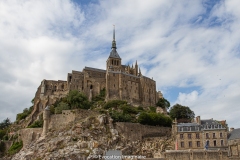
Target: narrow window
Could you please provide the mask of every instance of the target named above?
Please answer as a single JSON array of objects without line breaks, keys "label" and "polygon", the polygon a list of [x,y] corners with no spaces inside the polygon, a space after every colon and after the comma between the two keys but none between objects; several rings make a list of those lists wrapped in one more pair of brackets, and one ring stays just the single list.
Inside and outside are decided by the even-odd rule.
[{"label": "narrow window", "polygon": [[189,141],[189,148],[192,147],[192,143],[193,142]]},{"label": "narrow window", "polygon": [[200,147],[200,141],[197,141],[197,147]]},{"label": "narrow window", "polygon": [[216,138],[216,136],[214,132],[213,134],[213,138]]},{"label": "narrow window", "polygon": [[216,146],[216,140],[214,140],[214,146]]},{"label": "narrow window", "polygon": [[223,135],[224,134],[220,133],[220,137],[223,137]]},{"label": "narrow window", "polygon": [[209,134],[207,132],[206,134],[206,138],[209,138]]},{"label": "narrow window", "polygon": [[199,133],[196,133],[196,138],[199,139]]},{"label": "narrow window", "polygon": [[188,139],[191,139],[191,134],[188,134]]},{"label": "narrow window", "polygon": [[224,146],[224,142],[225,141],[221,140],[221,146]]},{"label": "narrow window", "polygon": [[180,139],[183,139],[183,134],[180,134]]},{"label": "narrow window", "polygon": [[184,142],[181,142],[181,146],[183,149],[184,145]]}]

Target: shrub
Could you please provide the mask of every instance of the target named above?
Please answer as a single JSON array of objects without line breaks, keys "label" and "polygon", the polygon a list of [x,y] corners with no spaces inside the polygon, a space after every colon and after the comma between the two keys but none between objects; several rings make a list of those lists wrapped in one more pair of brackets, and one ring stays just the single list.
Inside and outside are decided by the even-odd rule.
[{"label": "shrub", "polygon": [[131,122],[132,121],[132,117],[128,114],[124,114],[120,112],[112,111],[114,112],[110,112],[110,115],[113,120],[113,122]]},{"label": "shrub", "polygon": [[[64,102],[60,102],[55,109],[55,114],[61,114],[62,112],[62,110],[69,110],[70,108],[68,104]],[[51,111],[51,110],[50,109],[50,111]]]},{"label": "shrub", "polygon": [[142,106],[138,106],[137,108],[139,111],[143,111],[144,109]]},{"label": "shrub", "polygon": [[8,154],[12,155],[20,151],[23,146],[23,142],[21,141],[19,142],[14,142],[10,148],[9,147]]},{"label": "shrub", "polygon": [[121,105],[121,107],[120,107],[123,112],[123,114],[137,114],[139,112],[135,107],[124,104],[125,105]]},{"label": "shrub", "polygon": [[34,122],[34,123],[27,127],[28,128],[42,128],[43,126],[43,120],[38,120]]},{"label": "shrub", "polygon": [[70,91],[66,98],[66,100],[69,105],[71,109],[79,108],[84,109],[89,109],[91,105],[87,98],[84,94],[79,92],[80,91],[75,90],[71,90],[73,91]]},{"label": "shrub", "polygon": [[153,112],[149,113],[143,112],[139,115],[138,120],[138,122],[142,124],[147,125],[160,126],[171,127],[172,119],[162,114],[156,113],[151,113]]},{"label": "shrub", "polygon": [[150,112],[152,112],[156,113],[156,107],[150,106],[149,106]]},{"label": "shrub", "polygon": [[126,101],[118,100],[110,100],[112,101],[108,101],[103,107],[105,109],[113,108],[117,108],[121,105],[126,104],[128,103]]},{"label": "shrub", "polygon": [[6,130],[0,130],[0,139],[4,139],[3,138],[6,134]]},{"label": "shrub", "polygon": [[16,120],[19,121],[26,118],[29,114],[30,115],[33,109],[33,106],[29,107],[31,108],[25,108],[22,113],[17,114]]}]

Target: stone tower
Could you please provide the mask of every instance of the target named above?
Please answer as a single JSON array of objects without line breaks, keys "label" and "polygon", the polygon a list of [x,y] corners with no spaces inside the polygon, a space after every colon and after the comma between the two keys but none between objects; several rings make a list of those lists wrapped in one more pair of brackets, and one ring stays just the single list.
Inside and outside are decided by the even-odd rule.
[{"label": "stone tower", "polygon": [[116,45],[115,36],[115,26],[113,26],[113,38],[112,45],[111,49],[112,49],[108,58],[106,62],[106,100],[110,99],[109,98],[110,90],[110,88],[115,88],[116,86],[116,90],[118,88],[120,89],[117,91],[117,90],[114,92],[120,92],[118,93],[119,97],[117,97],[115,98],[122,99],[121,96],[122,89],[120,85],[122,84],[112,84],[113,81],[121,81],[121,77],[115,77],[115,73],[120,73],[122,68],[121,67],[121,59],[116,49],[117,49]]},{"label": "stone tower", "polygon": [[47,135],[49,123],[50,117],[50,110],[48,105],[43,112],[43,118],[44,122],[43,127],[42,137],[45,137]]}]

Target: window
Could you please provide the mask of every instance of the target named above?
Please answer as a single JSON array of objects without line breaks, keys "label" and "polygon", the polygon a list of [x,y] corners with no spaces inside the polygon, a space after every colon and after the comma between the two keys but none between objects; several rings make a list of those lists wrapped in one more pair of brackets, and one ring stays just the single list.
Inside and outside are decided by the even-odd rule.
[{"label": "window", "polygon": [[213,134],[213,138],[216,138],[216,136],[214,132]]},{"label": "window", "polygon": [[216,146],[216,140],[212,141],[214,142],[214,146]]},{"label": "window", "polygon": [[221,140],[221,146],[224,146],[224,142],[225,141]]},{"label": "window", "polygon": [[209,138],[209,134],[207,132],[206,134],[206,138]]},{"label": "window", "polygon": [[224,134],[220,133],[220,137],[223,137],[223,135]]},{"label": "window", "polygon": [[189,148],[192,147],[192,143],[193,142],[189,141]]},{"label": "window", "polygon": [[181,146],[183,149],[184,145],[184,142],[181,142]]},{"label": "window", "polygon": [[197,141],[197,147],[200,147],[200,141]]},{"label": "window", "polygon": [[188,134],[188,139],[191,139],[191,134]]},{"label": "window", "polygon": [[180,134],[180,139],[183,139],[183,134]]},{"label": "window", "polygon": [[199,139],[200,137],[199,138],[199,133],[196,133],[196,138]]}]

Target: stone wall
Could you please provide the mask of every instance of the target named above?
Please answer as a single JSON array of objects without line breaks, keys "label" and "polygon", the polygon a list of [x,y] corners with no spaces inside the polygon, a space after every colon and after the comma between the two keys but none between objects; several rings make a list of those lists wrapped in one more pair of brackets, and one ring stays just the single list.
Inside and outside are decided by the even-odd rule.
[{"label": "stone wall", "polygon": [[38,139],[41,135],[42,131],[42,128],[27,128],[19,130],[18,135],[19,133],[19,140],[22,140],[23,142],[23,147],[24,147]]},{"label": "stone wall", "polygon": [[167,127],[150,126],[146,125],[142,125],[138,123],[119,122],[118,122],[115,125],[115,127],[121,135],[122,134],[125,138],[129,139],[133,140],[131,141],[142,140],[143,138],[152,137],[161,137],[171,135],[171,128]]},{"label": "stone wall", "polygon": [[167,160],[201,160],[229,160],[228,153],[228,151],[212,150],[213,151],[209,150],[171,150],[166,152],[165,151],[164,155]]},{"label": "stone wall", "polygon": [[90,110],[78,109],[80,110],[64,110],[63,109],[62,114],[57,114],[51,115],[50,119],[49,128],[50,129],[56,130],[65,128],[66,127],[72,122],[74,122],[78,121],[82,119],[99,114],[95,112]]}]

